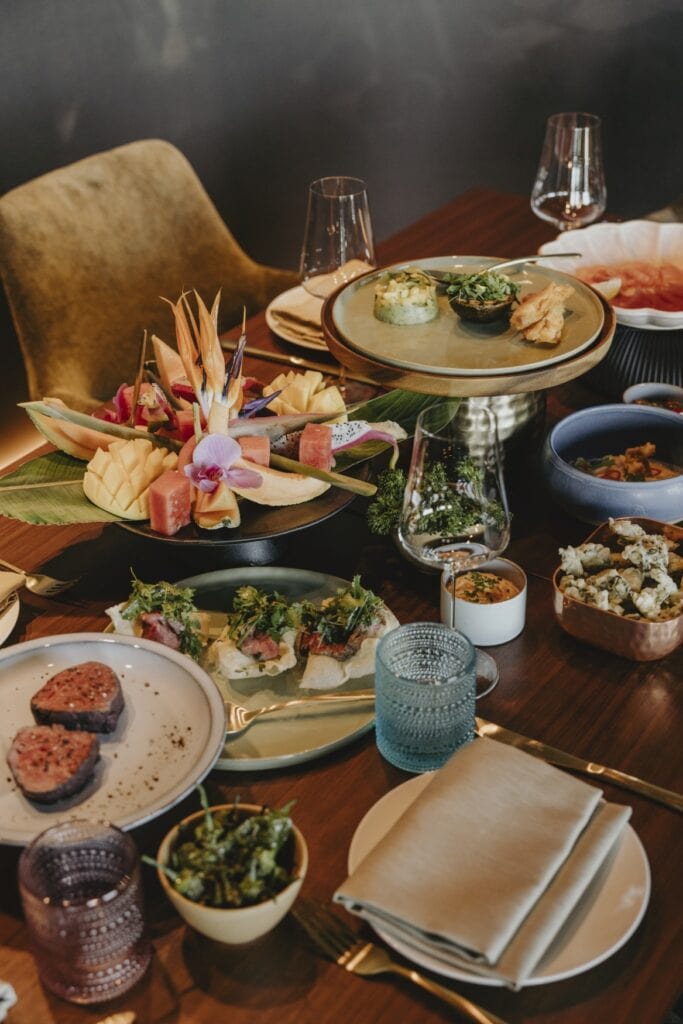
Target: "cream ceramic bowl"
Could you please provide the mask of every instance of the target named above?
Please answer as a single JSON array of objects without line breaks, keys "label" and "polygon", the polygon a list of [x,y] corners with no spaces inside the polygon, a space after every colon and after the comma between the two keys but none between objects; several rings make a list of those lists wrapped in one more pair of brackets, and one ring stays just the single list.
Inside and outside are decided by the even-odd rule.
[{"label": "cream ceramic bowl", "polygon": [[[192,928],[211,939],[230,945],[240,945],[256,940],[270,931],[281,921],[290,909],[298,895],[308,867],[308,849],[302,833],[293,825],[294,856],[293,865],[294,880],[275,897],[261,903],[239,908],[219,908],[206,906],[188,899],[176,891],[165,874],[157,868],[158,877],[165,893],[179,914]],[[180,828],[202,817],[205,811],[201,810],[185,818],[167,833],[160,846],[157,855],[158,863],[168,863],[169,855]],[[239,809],[247,815],[260,812],[261,805],[238,804]],[[210,808],[211,812],[229,809],[232,805],[217,805]]]},{"label": "cream ceramic bowl", "polygon": [[480,604],[471,602],[458,597],[454,599],[449,585],[450,571],[444,570],[441,580],[441,622],[451,625],[451,607],[454,601],[454,627],[466,635],[475,646],[492,646],[508,642],[521,633],[525,624],[527,588],[527,578],[522,568],[508,559],[496,558],[478,567],[476,571],[493,573],[512,582],[518,589],[518,593],[509,599],[493,604]]}]

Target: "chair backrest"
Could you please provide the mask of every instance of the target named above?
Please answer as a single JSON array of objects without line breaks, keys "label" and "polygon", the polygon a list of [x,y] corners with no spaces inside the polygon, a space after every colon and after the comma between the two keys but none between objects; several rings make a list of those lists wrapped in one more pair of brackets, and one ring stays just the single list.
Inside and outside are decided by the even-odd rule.
[{"label": "chair backrest", "polygon": [[221,327],[225,329],[241,320],[243,305],[250,314],[265,306],[277,294],[297,282],[295,273],[258,265],[244,253],[224,223],[186,158],[172,144],[159,140],[142,140],[90,157],[19,186],[0,198],[0,269],[24,359],[31,398],[53,395],[85,409],[111,397],[119,383],[133,381],[144,328],[174,343],[172,317],[161,296],[175,300],[183,289],[196,289],[208,303],[221,287]]}]

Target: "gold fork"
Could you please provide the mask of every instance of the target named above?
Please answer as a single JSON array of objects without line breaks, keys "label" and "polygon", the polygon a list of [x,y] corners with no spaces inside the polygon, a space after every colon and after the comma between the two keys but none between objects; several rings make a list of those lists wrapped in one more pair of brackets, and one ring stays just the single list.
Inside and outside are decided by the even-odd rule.
[{"label": "gold fork", "polygon": [[0,565],[10,570],[24,575],[26,588],[35,594],[46,597],[54,597],[68,589],[78,582],[80,577],[67,580],[58,579],[45,574],[27,572],[0,558]]},{"label": "gold fork", "polygon": [[340,917],[321,904],[307,902],[298,904],[293,911],[293,915],[319,949],[331,959],[348,971],[363,976],[370,976],[383,973],[393,973],[406,978],[433,995],[459,1010],[464,1017],[479,1024],[506,1024],[502,1019],[455,992],[429,979],[415,970],[407,968],[392,959],[383,948],[365,940],[345,924]]}]

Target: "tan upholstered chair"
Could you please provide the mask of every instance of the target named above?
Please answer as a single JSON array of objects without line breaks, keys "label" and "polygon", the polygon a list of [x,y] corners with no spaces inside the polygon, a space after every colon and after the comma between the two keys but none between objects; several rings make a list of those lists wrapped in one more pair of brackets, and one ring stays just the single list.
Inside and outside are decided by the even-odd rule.
[{"label": "tan upholstered chair", "polygon": [[0,269],[24,359],[31,398],[53,395],[76,407],[89,408],[112,396],[120,382],[132,383],[144,328],[174,344],[171,312],[159,296],[176,299],[183,289],[196,288],[208,303],[221,287],[221,330],[239,322],[244,305],[250,314],[264,307],[277,294],[296,283],[295,273],[259,265],[244,253],[224,223],[186,158],[171,144],[158,140],[142,140],[90,157],[19,186],[0,198]]}]

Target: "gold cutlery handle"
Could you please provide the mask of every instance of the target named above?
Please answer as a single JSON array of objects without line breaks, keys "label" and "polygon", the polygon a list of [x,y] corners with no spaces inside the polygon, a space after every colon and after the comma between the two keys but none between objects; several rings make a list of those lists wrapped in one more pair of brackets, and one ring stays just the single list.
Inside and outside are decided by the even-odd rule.
[{"label": "gold cutlery handle", "polygon": [[501,1018],[477,1005],[458,993],[427,978],[419,972],[392,961],[390,970],[408,979],[428,992],[461,1011],[464,1016],[478,1024],[507,1024]]},{"label": "gold cutlery handle", "polygon": [[672,809],[683,812],[683,795],[648,782],[615,769],[589,762],[585,770],[587,774],[608,779],[619,786],[649,798]]},{"label": "gold cutlery handle", "polygon": [[479,736],[486,737],[511,745],[556,766],[586,774],[592,777],[606,779],[623,788],[649,798],[673,810],[683,812],[683,794],[672,791],[616,769],[592,762],[560,750],[540,741],[525,736],[477,717],[476,722],[476,731]]},{"label": "gold cutlery handle", "polygon": [[375,690],[360,691],[340,693],[326,693],[313,696],[292,699],[255,710],[254,717],[289,708],[324,702],[353,702],[375,700]]}]

